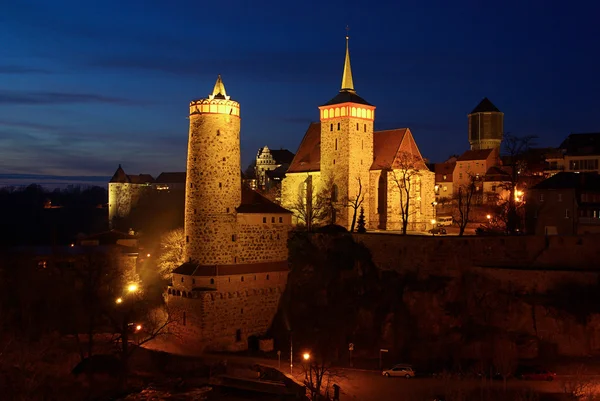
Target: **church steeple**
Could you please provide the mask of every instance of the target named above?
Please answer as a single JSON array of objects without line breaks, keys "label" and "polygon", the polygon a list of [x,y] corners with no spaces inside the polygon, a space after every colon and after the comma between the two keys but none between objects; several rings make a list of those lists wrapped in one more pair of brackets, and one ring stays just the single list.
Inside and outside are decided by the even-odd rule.
[{"label": "church steeple", "polygon": [[353,92],[354,94],[355,90],[354,87],[350,61],[349,46],[349,37],[347,33],[346,38],[346,51],[344,67],[342,80],[341,91]]},{"label": "church steeple", "polygon": [[209,99],[224,99],[229,100],[229,97],[227,96],[225,88],[220,75],[219,74],[212,93],[209,97]]}]

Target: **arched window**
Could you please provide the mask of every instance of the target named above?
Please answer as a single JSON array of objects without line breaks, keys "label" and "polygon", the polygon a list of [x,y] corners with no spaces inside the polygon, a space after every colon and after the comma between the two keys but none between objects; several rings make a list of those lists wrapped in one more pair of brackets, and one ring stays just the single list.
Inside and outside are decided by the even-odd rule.
[{"label": "arched window", "polygon": [[325,119],[329,118],[329,112],[326,108],[326,110],[324,110],[324,117]]},{"label": "arched window", "polygon": [[181,296],[181,294],[180,290],[177,290],[177,296]]},{"label": "arched window", "polygon": [[335,117],[339,117],[340,115],[340,108],[336,108],[335,111]]},{"label": "arched window", "polygon": [[214,278],[211,278],[210,280],[210,284],[213,285],[214,283]]}]

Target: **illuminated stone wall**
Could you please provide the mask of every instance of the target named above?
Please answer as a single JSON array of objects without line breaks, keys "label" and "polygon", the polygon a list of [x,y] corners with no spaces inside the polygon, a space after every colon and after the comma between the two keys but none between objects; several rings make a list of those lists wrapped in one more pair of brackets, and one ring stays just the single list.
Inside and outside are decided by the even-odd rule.
[{"label": "illuminated stone wall", "polygon": [[113,218],[117,217],[121,218],[129,216],[132,210],[143,196],[153,189],[151,186],[146,184],[116,183],[109,183],[109,224],[112,224]]},{"label": "illuminated stone wall", "polygon": [[[173,325],[173,330],[180,342],[191,349],[200,350],[205,349],[237,351],[247,349],[249,336],[263,336],[269,328],[275,315],[287,282],[287,272],[256,273],[255,274],[212,277],[195,277],[196,280],[206,280],[208,284],[213,280],[215,291],[193,291],[178,284],[181,277],[174,277],[174,283],[167,296],[167,303],[171,314],[178,320],[178,324]],[[203,285],[198,281],[195,285]],[[183,322],[185,312],[185,326]],[[183,278],[189,280],[189,276]]]},{"label": "illuminated stone wall", "polygon": [[246,263],[273,262],[287,260],[288,256],[287,240],[291,225],[292,216],[289,214],[240,214],[238,216],[237,236],[235,240],[237,247],[237,263]]},{"label": "illuminated stone wall", "polygon": [[[231,239],[236,233],[236,208],[241,202],[240,134],[240,117],[232,114],[206,113],[198,111],[198,106],[194,106],[196,102],[192,102],[189,134],[186,185],[185,224],[185,234],[186,238],[185,251],[186,260],[192,260],[202,264],[228,264],[235,263],[235,244]],[[214,100],[220,104],[225,102],[237,105],[234,101]],[[202,105],[208,107],[218,105]]]},{"label": "illuminated stone wall", "polygon": [[365,196],[364,207],[366,216],[368,216],[370,207],[368,190],[370,177],[369,170],[373,161],[373,126],[374,110],[370,108],[360,108],[353,113],[354,106],[347,105],[325,108],[321,108],[321,159],[320,166],[323,184],[327,186],[334,184],[338,187],[338,199],[340,203],[340,210],[336,223],[350,229],[354,208],[345,207],[347,199],[351,201],[357,198],[359,190],[359,178],[363,188],[362,192]]},{"label": "illuminated stone wall", "polygon": [[321,173],[317,171],[318,172],[287,173],[282,182],[281,195],[282,202],[281,206],[293,212],[292,223],[295,224],[303,223],[299,221],[298,214],[295,207],[298,203],[299,197],[303,192],[304,183],[310,175],[312,176],[313,194],[314,198],[322,188]]}]

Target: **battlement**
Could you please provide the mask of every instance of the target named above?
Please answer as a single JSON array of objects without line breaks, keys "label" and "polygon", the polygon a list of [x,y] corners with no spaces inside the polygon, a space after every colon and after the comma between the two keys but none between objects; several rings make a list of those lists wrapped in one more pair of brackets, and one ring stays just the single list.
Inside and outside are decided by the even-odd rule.
[{"label": "battlement", "polygon": [[190,116],[200,114],[217,114],[232,115],[240,117],[240,106],[238,102],[229,99],[211,98],[201,99],[190,102]]}]

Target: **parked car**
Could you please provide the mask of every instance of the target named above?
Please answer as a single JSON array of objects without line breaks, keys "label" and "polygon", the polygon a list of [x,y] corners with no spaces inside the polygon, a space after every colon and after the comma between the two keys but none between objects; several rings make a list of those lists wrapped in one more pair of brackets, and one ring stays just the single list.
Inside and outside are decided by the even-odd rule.
[{"label": "parked car", "polygon": [[535,380],[552,381],[556,378],[556,373],[542,367],[522,367],[517,370],[516,376],[521,379],[526,380]]},{"label": "parked car", "polygon": [[443,235],[447,234],[446,229],[443,227],[439,227],[438,225],[438,227],[430,229],[428,232],[434,235]]},{"label": "parked car", "polygon": [[416,374],[414,370],[411,365],[403,364],[397,364],[390,369],[382,371],[382,375],[386,377],[404,377],[408,379],[410,378],[414,378]]}]

